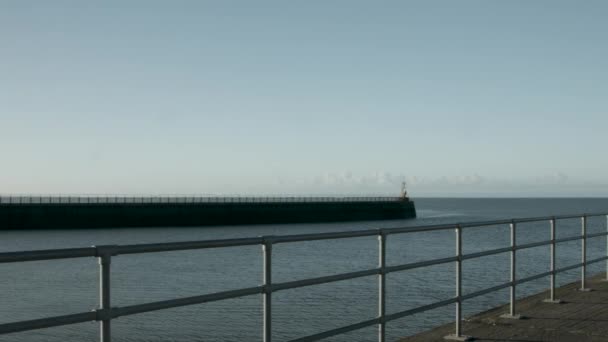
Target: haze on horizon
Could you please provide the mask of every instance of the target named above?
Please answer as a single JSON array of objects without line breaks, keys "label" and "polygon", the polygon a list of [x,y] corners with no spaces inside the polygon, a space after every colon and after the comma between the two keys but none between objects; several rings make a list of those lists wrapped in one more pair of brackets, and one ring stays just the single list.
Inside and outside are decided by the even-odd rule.
[{"label": "haze on horizon", "polygon": [[330,1],[182,1],[106,1],[102,3],[59,1],[3,1],[0,8],[0,194],[355,194],[397,194],[404,179],[412,196],[608,196],[607,163],[604,149],[608,144],[608,43],[608,2],[602,1]]}]

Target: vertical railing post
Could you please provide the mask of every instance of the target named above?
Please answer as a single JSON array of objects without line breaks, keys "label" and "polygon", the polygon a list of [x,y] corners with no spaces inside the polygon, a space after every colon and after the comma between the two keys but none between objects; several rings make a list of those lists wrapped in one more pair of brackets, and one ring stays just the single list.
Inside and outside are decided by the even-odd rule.
[{"label": "vertical railing post", "polygon": [[456,252],[457,256],[456,279],[456,295],[457,299],[456,308],[456,319],[455,332],[456,336],[461,336],[462,309],[462,229],[459,224],[456,229]]},{"label": "vertical railing post", "polygon": [[587,250],[586,242],[587,238],[587,216],[583,215],[581,218],[581,286],[580,291],[590,291],[590,289],[586,287],[586,266],[587,256],[586,258]]},{"label": "vertical railing post", "polygon": [[554,303],[558,304],[561,303],[561,300],[555,298],[556,278],[556,240],[556,220],[553,216],[550,221],[550,239],[551,243],[550,248],[550,298],[544,300],[544,302],[550,303]]},{"label": "vertical railing post", "polygon": [[[608,259],[606,262],[606,271],[605,280],[607,280],[608,282]],[[606,257],[608,257],[608,234],[606,237]],[[608,233],[608,215],[606,215],[606,233]]]},{"label": "vertical railing post", "polygon": [[378,314],[380,322],[378,326],[378,342],[385,342],[386,322],[385,324],[386,304],[386,275],[385,271],[386,263],[386,239],[387,237],[385,232],[382,229],[378,237],[379,245],[378,244],[379,252],[379,264],[380,273],[378,279],[378,287],[379,291],[378,300]]},{"label": "vertical railing post", "polygon": [[516,288],[516,283],[515,285],[516,279],[516,224],[511,222],[510,227],[510,238],[511,242],[510,263],[511,264],[510,277],[511,284],[510,289],[510,316],[515,317]]},{"label": "vertical railing post", "polygon": [[111,258],[115,250],[115,246],[95,246],[98,260],[100,266],[99,271],[99,308],[97,311],[97,319],[100,323],[100,342],[111,342],[111,320],[112,316],[111,301],[111,290],[110,272]]},{"label": "vertical railing post", "polygon": [[271,342],[272,338],[271,326],[272,320],[272,307],[271,303],[272,293],[272,238],[265,238],[263,244],[263,274],[264,280],[263,307],[263,342]]},{"label": "vertical railing post", "polygon": [[472,339],[470,336],[462,335],[462,329],[461,325],[462,321],[462,228],[460,224],[455,227],[456,256],[455,283],[456,296],[455,329],[455,333],[450,335],[445,336],[444,339],[450,340],[463,341],[468,341]]},{"label": "vertical railing post", "polygon": [[521,315],[515,314],[516,308],[516,266],[516,253],[517,249],[516,236],[516,231],[517,227],[514,221],[510,225],[510,245],[511,249],[510,254],[510,298],[509,313],[501,316],[502,318],[519,319],[521,318]]},{"label": "vertical railing post", "polygon": [[[100,268],[100,309],[105,310],[110,309],[111,303],[110,298],[110,274],[111,256],[105,255],[99,258]],[[111,319],[109,318],[100,321],[100,342],[111,342]]]}]

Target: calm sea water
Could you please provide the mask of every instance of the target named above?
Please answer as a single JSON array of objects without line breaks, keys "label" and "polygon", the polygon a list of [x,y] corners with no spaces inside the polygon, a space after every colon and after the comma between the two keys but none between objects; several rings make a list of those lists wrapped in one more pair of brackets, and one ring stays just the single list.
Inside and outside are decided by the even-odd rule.
[{"label": "calm sea water", "polygon": [[[421,225],[550,215],[608,211],[608,199],[416,199],[419,219],[404,220],[311,224],[266,225],[224,227],[26,231],[0,231],[0,251],[10,251],[88,246],[99,244],[126,244],[293,234]],[[262,278],[262,255],[260,246],[119,256],[112,259],[112,300],[114,307],[202,294],[259,285]],[[95,308],[97,303],[97,264],[94,258],[0,264],[0,323],[87,311]],[[260,341],[262,331],[262,297],[257,295],[242,298],[118,318],[112,322],[113,341]],[[373,276],[358,279],[278,292],[273,295],[273,335],[276,341],[284,341],[376,317],[377,306],[377,278]],[[377,239],[373,237],[281,244],[273,249],[273,281],[280,282],[373,268],[377,266]],[[387,312],[392,313],[450,298],[454,295],[454,266],[446,264],[387,275]],[[451,256],[454,252],[454,234],[452,230],[388,236],[387,264],[394,265]],[[465,293],[508,282],[509,253],[486,257],[465,261],[463,280]],[[93,322],[1,336],[0,341],[95,341],[98,333],[98,325]],[[454,306],[449,306],[388,323],[389,340],[394,340],[453,320]],[[463,250],[467,253],[509,246],[508,225],[466,229],[463,235]],[[522,277],[549,270],[549,246],[543,246],[518,252],[518,275]],[[507,289],[464,302],[464,314],[469,315],[509,301]],[[549,240],[549,223],[518,224],[518,243]],[[557,268],[579,263],[580,241],[558,244]],[[374,341],[376,331],[374,326],[327,340],[332,341]],[[561,220],[557,227],[557,238],[580,234],[580,220]],[[606,238],[595,238],[588,241],[588,259],[600,257],[606,254]],[[548,278],[518,286],[518,295],[527,295],[547,289]],[[606,231],[606,218],[595,218],[588,221],[588,233]],[[579,270],[558,275],[558,285],[577,280]],[[606,265],[597,263],[589,268],[589,274],[602,271]]]}]

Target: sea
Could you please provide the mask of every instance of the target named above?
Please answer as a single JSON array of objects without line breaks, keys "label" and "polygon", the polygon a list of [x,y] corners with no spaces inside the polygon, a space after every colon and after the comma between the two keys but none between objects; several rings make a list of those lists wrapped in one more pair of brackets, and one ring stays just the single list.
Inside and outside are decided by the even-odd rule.
[{"label": "sea", "polygon": [[[96,245],[150,243],[360,230],[380,228],[404,227],[544,216],[608,212],[608,198],[515,198],[503,199],[481,198],[414,198],[419,218],[403,220],[209,227],[123,228],[105,229],[0,231],[0,252],[80,247]],[[112,306],[123,306],[204,294],[259,285],[262,281],[262,250],[260,245],[200,250],[127,255],[112,257]],[[0,324],[94,310],[98,304],[98,264],[95,258],[72,259],[0,264]],[[200,341],[262,341],[262,295],[253,295],[240,298],[122,317],[112,320],[112,341],[136,342],[163,341],[185,342]],[[374,318],[378,309],[378,280],[376,275],[362,278],[277,292],[273,294],[272,341],[286,341]],[[354,238],[279,244],[273,248],[273,282],[282,282],[376,268],[378,261],[378,240],[374,236]],[[394,313],[451,298],[455,295],[455,266],[451,263],[387,274],[387,314]],[[389,266],[453,256],[455,252],[454,229],[442,231],[420,232],[388,236],[386,261]],[[465,261],[463,265],[463,293],[469,293],[509,281],[509,252]],[[99,332],[98,322],[87,323],[2,335],[0,341],[34,342],[97,341]],[[387,323],[387,340],[392,341],[453,321],[455,306],[450,305]],[[509,225],[498,225],[480,228],[466,228],[463,234],[463,253],[471,253],[509,246]],[[517,276],[524,277],[548,271],[550,263],[549,245],[517,251]],[[465,301],[462,308],[466,317],[509,301],[508,288]],[[549,221],[517,224],[517,244],[551,239]],[[570,241],[557,245],[557,268],[580,263],[581,241]],[[326,341],[376,341],[377,328],[373,326],[331,338]],[[547,277],[517,286],[517,297],[524,297],[547,289],[550,281]],[[557,238],[580,235],[581,219],[558,220]],[[606,237],[588,239],[588,260],[606,255]],[[606,216],[588,219],[588,234],[606,231]],[[580,279],[580,269],[558,274],[557,283],[561,285]],[[588,266],[588,275],[605,271],[607,265],[603,262]]]}]

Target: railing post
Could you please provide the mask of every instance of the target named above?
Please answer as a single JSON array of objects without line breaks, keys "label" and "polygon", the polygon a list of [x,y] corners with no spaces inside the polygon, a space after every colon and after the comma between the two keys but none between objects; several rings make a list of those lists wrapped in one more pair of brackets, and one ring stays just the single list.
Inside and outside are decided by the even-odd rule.
[{"label": "railing post", "polygon": [[386,263],[386,240],[387,236],[385,232],[381,230],[379,237],[378,235],[379,247],[379,265],[380,273],[378,279],[379,296],[378,297],[378,314],[380,321],[378,328],[378,342],[385,342],[386,322],[385,324],[386,304],[386,275],[385,271]]},{"label": "railing post", "polygon": [[462,229],[461,224],[457,225],[455,230],[456,250],[456,267],[455,271],[456,291],[456,310],[455,329],[455,333],[450,335],[445,336],[444,339],[450,340],[463,341],[468,341],[472,340],[472,337],[460,334],[462,333],[461,322],[462,324]]},{"label": "railing post", "polygon": [[511,222],[510,227],[510,238],[511,242],[510,263],[511,264],[510,277],[511,284],[510,289],[510,316],[515,318],[516,284],[515,285],[516,277],[516,224]]},{"label": "railing post", "polygon": [[[605,280],[607,280],[608,282],[608,259],[606,262],[606,271]],[[606,255],[608,258],[608,235],[606,237]],[[606,215],[606,232],[608,233],[608,215]]]},{"label": "railing post", "polygon": [[271,342],[272,338],[271,324],[272,322],[272,308],[271,304],[272,292],[272,240],[269,238],[265,238],[263,244],[263,272],[264,282],[263,305],[263,342]]},{"label": "railing post", "polygon": [[563,302],[555,298],[556,278],[556,241],[555,243],[556,237],[556,220],[553,216],[550,221],[550,234],[551,238],[550,253],[550,298],[544,300],[544,302],[558,304]]},{"label": "railing post", "polygon": [[587,250],[586,246],[587,234],[587,216],[583,215],[581,218],[581,286],[580,291],[590,291],[591,289],[586,287],[586,258],[587,260],[586,254]]},{"label": "railing post", "polygon": [[510,254],[510,307],[508,314],[501,315],[502,318],[517,319],[521,319],[521,315],[515,314],[516,308],[516,252],[517,248],[516,237],[516,223],[512,222],[510,225],[510,245],[511,249]]},{"label": "railing post", "polygon": [[[100,309],[105,310],[110,309],[111,304],[110,297],[110,274],[111,256],[105,255],[99,258],[100,270]],[[100,342],[111,342],[111,319],[108,318],[100,321]]]},{"label": "railing post", "polygon": [[100,323],[100,342],[111,342],[111,320],[112,316],[111,311],[111,290],[110,271],[111,259],[115,246],[96,246],[98,261],[100,266],[99,271],[99,310],[97,310],[97,319]]}]

